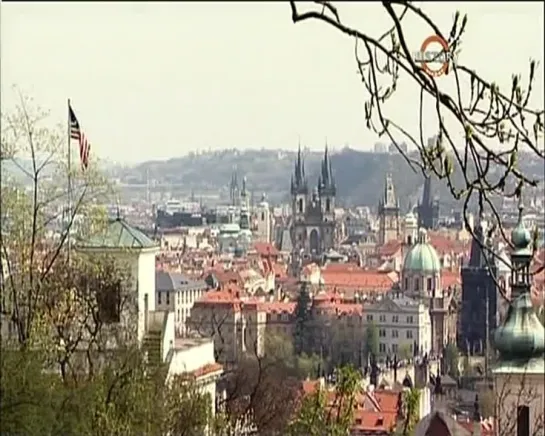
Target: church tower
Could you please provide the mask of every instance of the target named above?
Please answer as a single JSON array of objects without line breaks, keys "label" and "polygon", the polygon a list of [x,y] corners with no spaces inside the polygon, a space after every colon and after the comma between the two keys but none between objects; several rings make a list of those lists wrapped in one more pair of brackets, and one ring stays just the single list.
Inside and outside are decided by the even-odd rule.
[{"label": "church tower", "polygon": [[428,230],[437,228],[439,217],[439,203],[438,198],[434,197],[431,176],[431,174],[425,178],[422,200],[418,207],[418,218],[419,228],[424,228]]},{"label": "church tower", "polygon": [[335,217],[334,212],[335,208],[336,186],[333,175],[332,168],[327,146],[326,144],[323,160],[321,166],[321,171],[318,182],[318,186],[322,216],[322,237],[324,251],[333,248],[335,241]]},{"label": "church tower", "polygon": [[318,260],[324,253],[333,248],[335,244],[336,226],[334,211],[335,206],[336,188],[329,154],[326,146],[317,185],[310,192],[305,174],[304,164],[299,147],[294,173],[291,182],[292,210],[291,237],[294,257],[301,256]]},{"label": "church tower", "polygon": [[398,240],[400,236],[400,230],[399,203],[397,199],[391,174],[387,174],[385,184],[383,195],[379,202],[378,208],[379,224],[379,245],[382,245],[392,240]]},{"label": "church tower", "polygon": [[292,244],[295,251],[299,251],[304,248],[306,241],[306,235],[305,222],[307,203],[309,191],[305,173],[304,163],[301,152],[300,144],[299,147],[293,175],[291,181],[292,211]]},{"label": "church tower", "polygon": [[230,184],[230,198],[231,206],[239,206],[240,204],[240,193],[238,183],[238,179],[236,170],[233,170],[233,171]]}]

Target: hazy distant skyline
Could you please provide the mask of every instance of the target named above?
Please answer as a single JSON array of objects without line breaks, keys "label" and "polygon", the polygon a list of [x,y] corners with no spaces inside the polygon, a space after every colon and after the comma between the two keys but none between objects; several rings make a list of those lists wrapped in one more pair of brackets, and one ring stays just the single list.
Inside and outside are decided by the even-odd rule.
[{"label": "hazy distant skyline", "polygon": [[[84,129],[92,144],[92,153],[114,161],[132,163],[145,160],[178,157],[191,151],[227,148],[296,148],[300,137],[302,145],[315,149],[324,147],[326,139],[333,149],[348,145],[358,150],[371,149],[376,142],[389,142],[366,129],[363,117],[364,90],[356,73],[353,41],[321,22],[292,23],[289,3],[52,3],[13,2],[1,4],[1,70],[2,104],[7,109],[15,103],[9,88],[14,83],[52,113],[51,123],[66,123],[66,101],[69,97]],[[487,3],[475,2],[421,3],[443,32],[448,32],[456,9],[469,15],[460,62],[475,69],[484,77],[504,87],[509,86],[512,71],[526,76],[530,57],[539,61],[534,102],[543,108],[543,5],[538,2]],[[368,34],[379,35],[392,25],[379,3],[337,3],[341,16],[349,24],[368,26]],[[416,124],[418,88],[404,83],[389,110],[400,123],[409,127]],[[406,22],[408,42],[417,49],[430,30]]]}]

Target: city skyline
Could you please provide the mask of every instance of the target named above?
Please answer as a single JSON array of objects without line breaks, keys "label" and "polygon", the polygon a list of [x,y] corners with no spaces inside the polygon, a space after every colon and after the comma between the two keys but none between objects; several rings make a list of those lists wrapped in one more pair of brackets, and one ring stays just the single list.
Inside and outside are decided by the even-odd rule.
[{"label": "city skyline", "polygon": [[[287,3],[158,3],[43,3],[10,3],[2,5],[2,106],[9,109],[16,101],[8,86],[16,85],[43,107],[51,110],[51,124],[66,123],[66,99],[70,98],[80,121],[92,144],[92,154],[121,163],[132,163],[178,157],[193,151],[230,148],[296,149],[298,142],[313,149],[323,149],[326,139],[333,149],[348,145],[358,150],[372,150],[376,142],[389,142],[366,129],[364,118],[364,89],[356,72],[353,41],[323,23],[293,23]],[[543,108],[543,42],[540,36],[543,28],[543,8],[537,3],[502,3],[493,5],[476,2],[459,4],[460,13],[468,13],[468,23],[459,62],[476,69],[485,78],[507,88],[515,71],[526,77],[529,57],[538,60],[534,104]],[[378,35],[391,26],[379,4],[339,3],[339,11],[348,24],[369,23],[369,33]],[[418,87],[402,80],[398,93],[387,110],[403,125],[411,127],[417,124],[416,110]],[[448,32],[456,8],[427,2],[423,7],[444,31]],[[414,29],[406,22],[408,42],[416,48],[429,32],[425,29]],[[432,116],[433,108],[427,108],[427,119]]]}]

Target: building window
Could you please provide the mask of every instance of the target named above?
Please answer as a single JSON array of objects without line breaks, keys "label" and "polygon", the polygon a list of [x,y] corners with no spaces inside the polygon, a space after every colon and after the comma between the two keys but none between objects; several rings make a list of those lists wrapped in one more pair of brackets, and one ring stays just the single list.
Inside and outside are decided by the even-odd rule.
[{"label": "building window", "polygon": [[530,412],[528,406],[517,406],[517,436],[530,436]]},{"label": "building window", "polygon": [[98,316],[99,320],[106,324],[120,322],[121,298],[121,282],[117,282],[106,288],[99,289],[96,295],[98,310]]},{"label": "building window", "polygon": [[398,315],[393,315],[392,318],[392,322],[394,323],[398,323],[399,319],[398,320]]},{"label": "building window", "polygon": [[170,305],[170,292],[167,291],[166,294],[166,305]]},{"label": "building window", "polygon": [[398,344],[392,344],[392,351],[395,353],[399,352],[398,351]]},{"label": "building window", "polygon": [[386,345],[383,343],[379,343],[379,352],[381,353],[385,353],[386,351]]},{"label": "building window", "polygon": [[379,337],[386,337],[386,330],[384,329],[379,329]]},{"label": "building window", "polygon": [[412,330],[407,330],[406,333],[406,338],[409,339],[413,339],[413,334]]},{"label": "building window", "polygon": [[265,221],[265,212],[261,212],[261,221]]},{"label": "building window", "polygon": [[374,315],[368,314],[366,319],[368,320],[366,321],[373,321],[373,316]]},{"label": "building window", "polygon": [[404,290],[408,290],[409,286],[409,280],[407,276],[404,280],[405,284],[404,288],[406,289]]},{"label": "building window", "polygon": [[299,199],[298,202],[298,211],[299,213],[303,213],[303,199]]},{"label": "building window", "polygon": [[414,321],[413,316],[407,316],[407,322],[408,324],[412,324]]},{"label": "building window", "polygon": [[428,278],[427,281],[427,287],[428,291],[431,291],[432,289],[432,278]]},{"label": "building window", "polygon": [[331,202],[329,198],[327,198],[326,201],[326,212],[330,212],[331,206]]},{"label": "building window", "polygon": [[414,283],[415,281],[415,291],[419,291],[420,289],[420,282],[418,278],[415,278]]},{"label": "building window", "polygon": [[380,315],[379,318],[379,322],[386,322],[386,316],[384,315]]},{"label": "building window", "polygon": [[157,304],[160,304],[158,305],[162,304],[162,292],[159,291],[157,297],[158,295],[158,299]]},{"label": "building window", "polygon": [[398,330],[394,330],[396,329],[392,330],[392,337],[394,338],[398,338],[399,334],[398,335]]}]

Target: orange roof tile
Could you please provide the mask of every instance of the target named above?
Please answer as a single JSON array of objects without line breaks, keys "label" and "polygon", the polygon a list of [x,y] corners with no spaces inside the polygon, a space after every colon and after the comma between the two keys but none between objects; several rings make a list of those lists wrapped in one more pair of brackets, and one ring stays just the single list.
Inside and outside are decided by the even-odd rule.
[{"label": "orange roof tile", "polygon": [[294,302],[265,302],[261,304],[261,308],[268,313],[281,313],[283,312],[291,314],[295,313],[296,303]]},{"label": "orange roof tile", "polygon": [[461,276],[460,272],[456,271],[444,270],[441,273],[441,277],[442,287],[445,289],[449,287],[460,286],[461,286]]},{"label": "orange roof tile", "polygon": [[205,376],[220,372],[223,370],[223,366],[216,362],[214,363],[207,364],[191,372],[192,376],[197,379]]},{"label": "orange roof tile", "polygon": [[270,256],[277,256],[280,254],[279,252],[274,245],[264,242],[257,242],[253,244],[256,251],[259,255],[263,257]]},{"label": "orange roof tile", "polygon": [[402,248],[403,244],[403,242],[398,240],[391,240],[386,243],[378,248],[378,252],[379,256],[384,257],[391,257],[399,253]]},{"label": "orange roof tile", "polygon": [[354,414],[354,422],[352,425],[352,429],[362,432],[389,432],[395,428],[397,417],[397,412],[379,412],[360,410],[356,410]]},{"label": "orange roof tile", "polygon": [[338,291],[352,290],[373,291],[386,291],[390,290],[395,281],[389,275],[382,272],[371,270],[338,271],[324,269],[322,272],[322,277],[326,286],[330,288],[337,288]]}]

